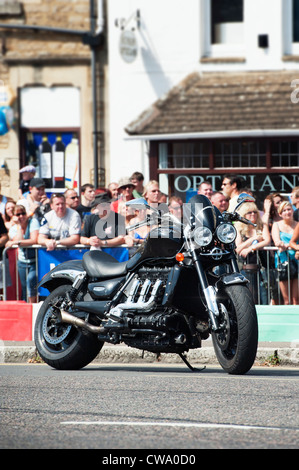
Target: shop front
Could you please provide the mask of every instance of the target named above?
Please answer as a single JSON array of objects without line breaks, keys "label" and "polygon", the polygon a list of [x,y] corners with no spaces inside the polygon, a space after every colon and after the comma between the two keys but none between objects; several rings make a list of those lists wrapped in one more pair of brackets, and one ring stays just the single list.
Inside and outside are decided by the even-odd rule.
[{"label": "shop front", "polygon": [[163,191],[170,195],[179,196],[185,202],[196,193],[199,185],[204,181],[209,181],[214,191],[220,190],[224,175],[229,174],[240,175],[244,181],[243,187],[254,194],[261,209],[263,201],[267,194],[276,192],[289,194],[295,186],[299,186],[299,137],[287,137],[279,138],[271,137],[263,139],[208,139],[188,140],[150,141],[150,158],[151,178],[159,181]]},{"label": "shop front", "polygon": [[67,188],[76,188],[80,187],[79,177],[80,173],[80,90],[75,87],[23,87],[20,92],[20,132],[21,166],[32,165],[36,167],[36,175],[45,181],[47,193],[63,191]]}]

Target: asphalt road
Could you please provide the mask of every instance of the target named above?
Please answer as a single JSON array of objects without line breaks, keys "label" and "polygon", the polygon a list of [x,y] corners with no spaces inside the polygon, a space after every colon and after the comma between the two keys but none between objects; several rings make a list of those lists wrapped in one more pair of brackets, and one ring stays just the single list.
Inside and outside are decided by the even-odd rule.
[{"label": "asphalt road", "polygon": [[[120,458],[121,454],[128,455],[134,454],[133,450],[146,449],[148,454],[161,453],[161,449],[169,449],[178,453],[177,449],[187,449],[196,456],[196,449],[260,449],[299,448],[299,417],[298,400],[299,369],[255,367],[245,376],[229,376],[216,366],[208,366],[203,372],[193,373],[183,365],[156,364],[93,364],[80,371],[57,371],[44,364],[0,364],[0,449],[102,449],[103,458]],[[132,460],[123,463],[132,468],[138,464]],[[152,465],[145,456],[142,463]]]}]

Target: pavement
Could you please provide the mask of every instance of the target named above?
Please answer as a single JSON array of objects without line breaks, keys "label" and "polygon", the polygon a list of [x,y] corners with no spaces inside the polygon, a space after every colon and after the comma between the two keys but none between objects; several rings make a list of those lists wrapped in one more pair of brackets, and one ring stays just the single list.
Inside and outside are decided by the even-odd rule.
[{"label": "pavement", "polygon": [[[96,363],[121,363],[125,364],[132,363],[152,363],[156,362],[167,363],[182,363],[181,358],[176,354],[166,354],[162,353],[159,357],[155,354],[129,347],[123,344],[117,345],[113,345],[105,343],[100,353],[93,362]],[[277,365],[278,359],[280,365],[285,366],[299,367],[299,342],[294,342],[290,343],[284,342],[259,342],[256,360],[256,365],[263,365],[268,366]],[[0,363],[18,363],[39,362],[35,345],[33,341],[24,342],[14,341],[4,341],[0,340]],[[211,339],[203,342],[202,349],[190,350],[186,356],[189,362],[193,365],[200,364],[205,365],[212,364],[218,364],[214,351]]]}]

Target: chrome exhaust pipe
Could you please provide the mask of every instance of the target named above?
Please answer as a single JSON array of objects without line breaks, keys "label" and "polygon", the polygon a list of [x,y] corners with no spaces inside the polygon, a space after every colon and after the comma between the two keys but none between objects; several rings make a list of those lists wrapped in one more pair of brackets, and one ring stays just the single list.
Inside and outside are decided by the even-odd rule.
[{"label": "chrome exhaust pipe", "polygon": [[151,295],[148,301],[145,301],[146,296],[148,293],[151,286],[151,283],[148,279],[145,283],[138,300],[139,301],[135,302],[131,301],[131,295],[125,303],[120,304],[114,308],[119,309],[126,311],[131,311],[129,310],[135,311],[139,313],[149,313],[152,309],[156,307],[156,297],[159,289],[162,283],[162,280],[157,280],[154,285],[152,290]]},{"label": "chrome exhaust pipe", "polygon": [[91,323],[86,322],[83,320],[74,316],[63,310],[61,310],[61,319],[63,323],[65,323],[73,325],[87,330],[92,333],[99,334],[103,334],[107,331],[106,330],[103,326],[98,327],[90,324]]}]

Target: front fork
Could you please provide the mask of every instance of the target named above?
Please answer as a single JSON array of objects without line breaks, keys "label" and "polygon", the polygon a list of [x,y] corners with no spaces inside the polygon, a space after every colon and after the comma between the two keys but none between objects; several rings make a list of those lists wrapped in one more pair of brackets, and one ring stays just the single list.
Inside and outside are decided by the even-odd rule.
[{"label": "front fork", "polygon": [[205,298],[208,310],[208,312],[212,327],[212,330],[215,332],[219,331],[219,326],[218,319],[220,315],[218,305],[216,299],[216,291],[214,287],[209,284],[207,278],[203,269],[201,261],[198,258],[194,250],[192,250],[192,256],[194,264],[198,274],[199,279]]}]

